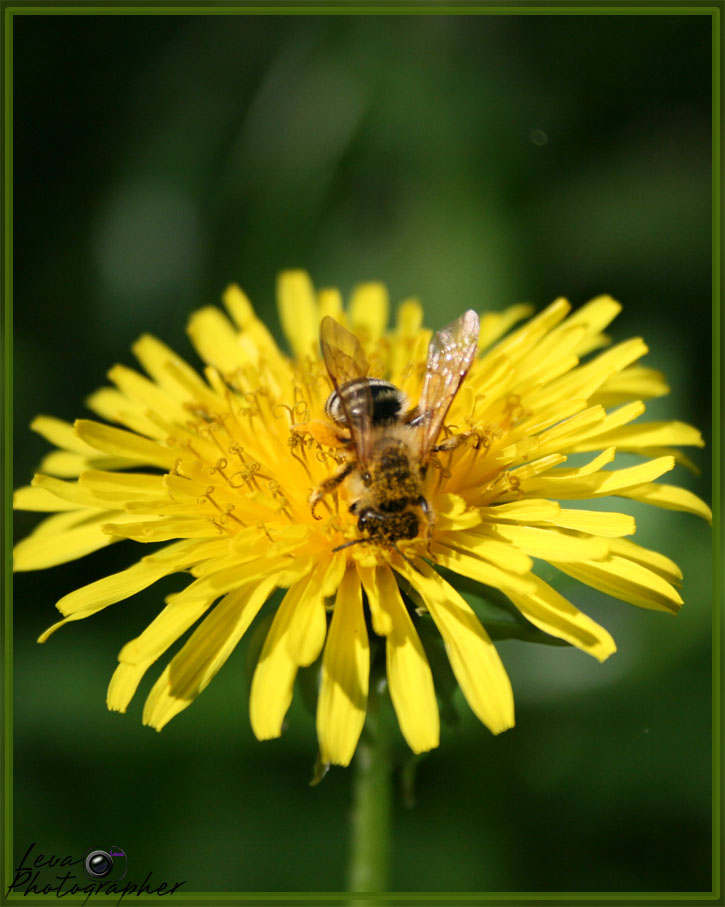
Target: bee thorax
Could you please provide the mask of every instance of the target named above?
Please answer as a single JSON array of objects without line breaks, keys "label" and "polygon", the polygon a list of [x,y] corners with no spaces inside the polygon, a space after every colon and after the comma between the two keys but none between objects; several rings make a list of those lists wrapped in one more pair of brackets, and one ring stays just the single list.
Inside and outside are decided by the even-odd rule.
[{"label": "bee thorax", "polygon": [[407,399],[404,393],[394,385],[381,379],[367,377],[354,379],[345,383],[328,397],[325,408],[327,415],[339,425],[347,425],[348,416],[355,422],[365,413],[370,412],[370,420],[373,426],[377,426],[396,421],[407,406]]}]

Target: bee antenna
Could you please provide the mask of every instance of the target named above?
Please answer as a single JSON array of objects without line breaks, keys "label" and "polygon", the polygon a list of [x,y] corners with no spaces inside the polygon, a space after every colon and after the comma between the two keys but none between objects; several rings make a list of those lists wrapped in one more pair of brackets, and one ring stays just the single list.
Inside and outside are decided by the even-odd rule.
[{"label": "bee antenna", "polygon": [[416,565],[409,557],[394,544],[392,546],[396,553],[400,555],[411,567],[414,570],[418,573],[421,573],[420,569]]},{"label": "bee antenna", "polygon": [[363,538],[359,538],[345,543],[332,549],[333,553],[344,549],[357,544],[364,543],[372,541],[372,539]]}]

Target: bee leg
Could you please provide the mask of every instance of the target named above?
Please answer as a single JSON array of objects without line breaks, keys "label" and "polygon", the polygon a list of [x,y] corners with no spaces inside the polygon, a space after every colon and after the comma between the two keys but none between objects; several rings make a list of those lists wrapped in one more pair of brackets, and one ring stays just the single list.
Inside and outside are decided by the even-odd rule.
[{"label": "bee leg", "polygon": [[336,473],[321,483],[311,495],[309,500],[312,516],[316,519],[322,519],[314,513],[316,506],[322,498],[329,494],[348,476],[355,466],[354,461],[349,461]]},{"label": "bee leg", "polygon": [[453,435],[447,438],[437,445],[432,448],[432,452],[442,452],[454,450],[466,441],[471,434],[465,431],[464,433]]},{"label": "bee leg", "polygon": [[350,441],[349,435],[342,434],[338,431],[326,421],[314,420],[304,423],[293,423],[291,430],[299,432],[307,432],[316,442],[324,447],[333,448],[349,445]]},{"label": "bee leg", "polygon": [[421,495],[418,499],[417,502],[426,518],[427,522],[426,535],[427,549],[430,556],[431,554],[430,547],[432,539],[433,530],[435,523],[435,512],[425,497]]},{"label": "bee leg", "polygon": [[413,427],[419,426],[425,419],[425,414],[421,414],[418,406],[416,405],[403,415],[402,418],[403,423],[407,424]]},{"label": "bee leg", "polygon": [[404,561],[408,563],[415,572],[421,574],[421,571],[411,559],[393,542],[390,546]]}]

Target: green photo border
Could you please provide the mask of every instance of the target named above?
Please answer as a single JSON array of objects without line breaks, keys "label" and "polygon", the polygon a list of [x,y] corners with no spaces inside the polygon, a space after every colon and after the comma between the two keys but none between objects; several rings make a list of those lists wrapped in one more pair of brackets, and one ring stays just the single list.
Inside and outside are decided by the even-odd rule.
[{"label": "green photo border", "polygon": [[[4,560],[2,613],[3,641],[3,698],[2,797],[4,840],[0,870],[0,904],[44,904],[58,900],[55,895],[27,897],[6,893],[13,870],[13,748],[12,526],[13,332],[13,151],[13,24],[15,16],[36,15],[395,15],[709,15],[712,27],[712,212],[713,514],[712,711],[712,892],[401,892],[362,894],[339,892],[175,892],[172,902],[186,905],[245,904],[283,905],[307,902],[329,905],[406,904],[442,905],[499,903],[513,906],[541,902],[661,904],[722,904],[722,705],[723,603],[722,472],[722,269],[722,183],[721,110],[723,14],[725,0],[708,3],[560,2],[459,2],[448,5],[438,2],[397,3],[375,0],[366,3],[352,2],[271,0],[265,4],[226,0],[206,5],[192,2],[145,3],[105,2],[48,3],[37,0],[0,0],[2,39],[4,54],[2,106],[4,131],[2,196],[4,212],[2,328],[3,364],[2,426],[3,430],[2,536]],[[158,897],[128,896],[121,904],[158,905]],[[116,904],[112,897],[92,898],[88,903]],[[83,903],[84,894],[64,896],[66,902]]]}]

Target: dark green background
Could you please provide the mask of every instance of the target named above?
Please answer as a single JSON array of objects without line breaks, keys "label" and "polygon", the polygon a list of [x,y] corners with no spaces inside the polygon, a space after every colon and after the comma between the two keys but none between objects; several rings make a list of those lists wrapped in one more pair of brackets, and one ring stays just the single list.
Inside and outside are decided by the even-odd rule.
[{"label": "dark green background", "polygon": [[[48,446],[26,429],[36,412],[72,419],[86,414],[82,402],[143,331],[153,331],[195,362],[183,329],[189,313],[237,279],[274,326],[273,280],[283,267],[305,267],[319,286],[385,280],[394,299],[419,294],[433,327],[472,307],[497,309],[524,299],[540,306],[563,294],[576,303],[609,291],[626,305],[612,332],[618,340],[641,333],[650,345],[649,364],[667,371],[674,393],[651,406],[655,417],[692,421],[710,438],[711,285],[710,18],[702,16],[236,17],[23,16],[14,18],[15,482],[26,484]],[[710,889],[711,754],[710,632],[711,564],[709,528],[692,516],[621,505],[638,516],[638,540],[677,558],[685,573],[685,607],[677,618],[636,609],[560,578],[559,589],[614,633],[620,651],[603,665],[576,651],[508,642],[500,646],[517,699],[517,728],[495,739],[460,705],[461,723],[419,767],[415,809],[395,802],[392,887],[398,890],[706,890]],[[15,597],[15,844],[17,856],[34,840],[45,853],[82,855],[90,847],[121,846],[130,854],[131,878],[185,879],[187,890],[336,890],[344,887],[351,772],[334,769],[317,789],[308,786],[316,750],[313,721],[296,700],[283,740],[258,744],[250,731],[243,646],[200,699],[159,735],[140,725],[141,702],[159,669],[152,670],[126,717],[105,712],[105,688],[122,645],[145,627],[179,578],[64,630],[40,648],[33,640],[53,620],[60,595],[135,561],[140,551],[128,542],[64,567],[17,577]],[[709,449],[694,452],[704,475],[675,477],[709,500]],[[35,524],[33,515],[19,514],[18,536]]]}]

